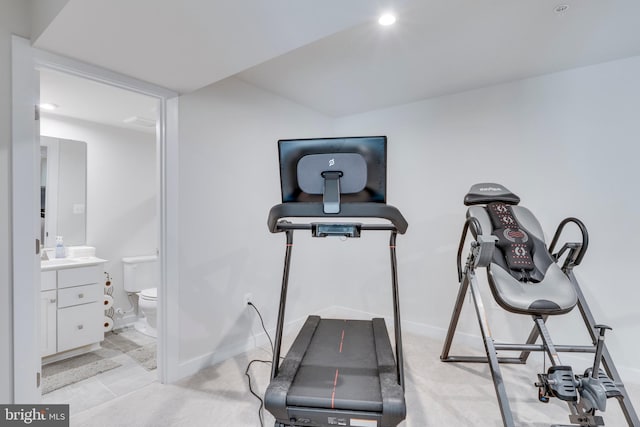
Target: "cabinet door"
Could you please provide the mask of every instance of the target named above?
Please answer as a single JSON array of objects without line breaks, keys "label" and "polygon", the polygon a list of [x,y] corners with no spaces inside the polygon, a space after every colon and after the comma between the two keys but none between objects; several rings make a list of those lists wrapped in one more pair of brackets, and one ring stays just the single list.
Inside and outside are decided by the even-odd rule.
[{"label": "cabinet door", "polygon": [[58,310],[57,348],[59,352],[95,343],[101,342],[104,338],[104,328],[103,324],[104,312],[102,304],[97,302],[92,303],[63,308]]},{"label": "cabinet door", "polygon": [[41,272],[41,291],[54,290],[56,289],[56,271],[54,270],[52,271],[47,271]]},{"label": "cabinet door", "polygon": [[44,357],[56,353],[56,338],[57,316],[56,290],[49,290],[40,293],[41,303],[41,337],[40,342],[41,356]]}]

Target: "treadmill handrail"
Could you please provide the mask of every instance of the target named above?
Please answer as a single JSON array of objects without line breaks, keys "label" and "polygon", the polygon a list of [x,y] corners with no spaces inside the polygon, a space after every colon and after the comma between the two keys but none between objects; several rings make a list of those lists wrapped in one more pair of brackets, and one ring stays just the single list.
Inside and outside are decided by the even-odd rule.
[{"label": "treadmill handrail", "polygon": [[[340,212],[335,214],[325,214],[323,208],[323,203],[307,202],[289,202],[276,205],[271,208],[268,218],[268,227],[271,233],[275,233],[285,231],[284,228],[279,227],[279,220],[286,218],[362,218],[372,218],[385,219],[391,222],[398,233],[404,234],[408,226],[408,223],[398,209],[393,206],[382,203],[341,203]],[[384,229],[368,226],[372,229]]]}]

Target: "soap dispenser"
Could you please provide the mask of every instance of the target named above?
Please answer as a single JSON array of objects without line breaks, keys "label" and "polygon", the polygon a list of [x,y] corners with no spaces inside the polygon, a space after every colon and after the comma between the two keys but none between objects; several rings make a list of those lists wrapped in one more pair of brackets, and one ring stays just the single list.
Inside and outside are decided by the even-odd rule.
[{"label": "soap dispenser", "polygon": [[56,258],[65,258],[65,249],[62,236],[57,236],[56,239],[56,243],[55,252]]}]

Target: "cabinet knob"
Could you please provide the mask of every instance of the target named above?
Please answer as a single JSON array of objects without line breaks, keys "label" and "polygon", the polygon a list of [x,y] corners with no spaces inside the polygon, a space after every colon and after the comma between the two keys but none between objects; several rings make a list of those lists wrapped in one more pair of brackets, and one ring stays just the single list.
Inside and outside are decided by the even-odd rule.
[{"label": "cabinet knob", "polygon": [[50,299],[50,303],[55,303],[56,301],[56,299],[54,298],[52,299]]},{"label": "cabinet knob", "polygon": [[84,297],[84,293],[79,293],[78,296],[78,298],[83,298]]},{"label": "cabinet knob", "polygon": [[79,325],[78,324],[77,329],[82,330],[83,329],[83,325]]}]

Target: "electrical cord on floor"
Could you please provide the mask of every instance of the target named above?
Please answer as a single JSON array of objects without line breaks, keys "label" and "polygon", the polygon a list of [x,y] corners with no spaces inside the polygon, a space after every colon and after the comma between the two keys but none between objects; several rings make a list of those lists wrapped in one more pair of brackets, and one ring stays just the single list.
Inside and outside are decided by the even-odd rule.
[{"label": "electrical cord on floor", "polygon": [[250,367],[253,363],[258,362],[266,364],[270,364],[273,362],[271,361],[255,359],[249,362],[245,371],[245,375],[248,379],[248,384],[250,393],[254,396],[260,401],[260,405],[258,411],[258,415],[261,427],[264,427],[263,413],[264,403],[263,399],[252,389],[251,378],[249,372]]},{"label": "electrical cord on floor", "polygon": [[[254,396],[260,401],[260,406],[258,410],[258,415],[261,427],[264,427],[263,413],[264,403],[262,397],[257,394],[252,388],[251,382],[251,378],[249,372],[250,368],[253,363],[258,362],[266,364],[272,364],[272,361],[262,360],[258,359],[254,359],[249,362],[245,371],[245,375],[248,379],[249,392]],[[256,312],[260,320],[262,328],[267,336],[271,346],[271,353],[273,356],[274,348],[273,342],[266,328],[261,314],[256,306],[252,302],[248,302],[248,305],[252,307]]]}]

